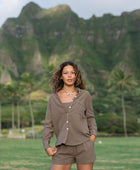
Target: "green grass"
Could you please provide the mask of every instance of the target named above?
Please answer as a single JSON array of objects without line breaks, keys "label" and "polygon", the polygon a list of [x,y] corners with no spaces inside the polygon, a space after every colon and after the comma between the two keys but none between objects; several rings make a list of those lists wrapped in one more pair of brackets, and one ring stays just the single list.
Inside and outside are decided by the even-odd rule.
[{"label": "green grass", "polygon": [[[10,170],[16,169],[19,170],[49,170],[51,165],[51,158],[47,156],[43,148],[42,141],[42,139],[1,139],[0,142],[0,169],[5,170],[3,169]],[[122,137],[123,138],[119,137],[118,138],[114,137],[115,138],[97,138],[96,140],[95,147],[97,159],[94,165],[94,170],[114,170],[112,169],[119,170],[135,170],[140,169],[140,138],[138,137],[130,137],[126,138]],[[72,170],[76,170],[76,165],[74,164],[71,169]],[[55,139],[52,139],[51,143],[54,146]],[[102,144],[99,143],[99,141],[102,141]]]}]

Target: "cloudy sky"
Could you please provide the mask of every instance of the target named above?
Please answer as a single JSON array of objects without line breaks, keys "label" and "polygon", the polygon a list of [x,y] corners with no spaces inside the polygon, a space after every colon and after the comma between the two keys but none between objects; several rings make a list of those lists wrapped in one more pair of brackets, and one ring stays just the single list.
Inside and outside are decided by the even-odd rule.
[{"label": "cloudy sky", "polygon": [[140,0],[0,0],[0,28],[4,22],[5,22],[7,18],[12,17],[17,17],[23,7],[24,6],[31,1],[36,3],[43,8],[44,8],[48,9],[56,6],[60,4],[66,4],[70,6],[73,11],[79,15],[79,17],[86,19],[90,18],[92,15],[101,16],[106,13],[110,13],[114,15],[121,15],[122,12],[127,11],[132,11],[136,9],[140,9]]}]

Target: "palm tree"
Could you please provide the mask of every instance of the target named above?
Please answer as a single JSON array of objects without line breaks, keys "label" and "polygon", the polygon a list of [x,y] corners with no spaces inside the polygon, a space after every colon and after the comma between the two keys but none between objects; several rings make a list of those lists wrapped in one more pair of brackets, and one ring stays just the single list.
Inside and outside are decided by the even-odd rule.
[{"label": "palm tree", "polygon": [[2,99],[2,94],[3,90],[3,86],[0,82],[0,136],[1,136],[2,122],[2,101],[1,103]]},{"label": "palm tree", "polygon": [[124,95],[124,91],[125,89],[129,91],[130,92],[132,88],[133,87],[137,85],[137,83],[134,79],[133,75],[132,74],[126,75],[125,74],[124,70],[120,68],[118,68],[118,70],[112,72],[111,76],[108,82],[108,85],[111,86],[109,89],[110,92],[116,89],[116,87],[118,87],[120,92],[121,92],[121,98],[122,106],[123,120],[123,124],[125,137],[127,137],[127,133],[126,118],[126,111],[125,106]]},{"label": "palm tree", "polygon": [[15,106],[17,106],[17,120],[18,124],[17,122],[18,126],[17,124],[18,130],[18,134],[20,130],[20,115],[19,102],[22,94],[22,90],[20,85],[19,82],[11,82],[13,83],[9,83],[5,85],[5,91],[4,91],[6,96],[8,97],[12,105],[12,129],[16,128],[15,127]]},{"label": "palm tree", "polygon": [[5,90],[5,95],[8,96],[10,101],[12,105],[12,129],[16,128],[15,127],[15,110],[16,96],[16,87],[14,83],[8,83],[7,85],[6,83]]},{"label": "palm tree", "polygon": [[17,117],[18,121],[18,135],[20,131],[20,109],[19,104],[22,92],[20,84],[17,82],[17,86],[18,84],[17,89],[17,96],[16,94],[17,102],[17,116],[18,118]]},{"label": "palm tree", "polygon": [[34,120],[34,116],[32,107],[31,98],[31,94],[32,90],[33,82],[29,73],[23,73],[21,77],[22,77],[22,82],[24,86],[24,88],[26,91],[26,93],[28,96],[29,107],[31,116],[32,124],[32,132],[33,138],[35,134],[34,127],[35,122],[34,124],[35,121]]},{"label": "palm tree", "polygon": [[15,100],[17,108],[17,121],[18,133],[19,135],[20,129],[20,109],[19,105],[21,97],[23,94],[22,88],[19,82],[17,81],[18,82],[14,82],[13,86],[14,84],[15,94]]}]

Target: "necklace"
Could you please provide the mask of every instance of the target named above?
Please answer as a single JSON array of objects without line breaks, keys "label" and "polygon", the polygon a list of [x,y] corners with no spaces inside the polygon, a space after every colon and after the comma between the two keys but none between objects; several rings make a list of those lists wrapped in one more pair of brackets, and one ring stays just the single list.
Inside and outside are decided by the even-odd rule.
[{"label": "necklace", "polygon": [[72,92],[67,92],[65,88],[62,89],[66,92],[67,97],[68,95],[72,96],[74,94],[75,90]]}]

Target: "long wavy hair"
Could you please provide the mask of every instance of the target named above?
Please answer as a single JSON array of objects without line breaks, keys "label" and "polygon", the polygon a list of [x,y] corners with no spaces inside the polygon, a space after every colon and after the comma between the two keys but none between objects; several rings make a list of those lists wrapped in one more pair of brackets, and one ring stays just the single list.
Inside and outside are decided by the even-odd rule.
[{"label": "long wavy hair", "polygon": [[65,61],[67,62],[62,62],[64,63],[60,64],[56,71],[52,76],[52,78],[50,82],[52,92],[56,93],[57,92],[63,88],[64,84],[63,80],[61,79],[62,73],[64,67],[69,65],[73,67],[75,71],[76,75],[76,80],[74,84],[74,86],[79,88],[82,89],[86,89],[85,84],[84,84],[82,76],[80,70],[78,68],[77,64],[74,63],[70,61]]}]

